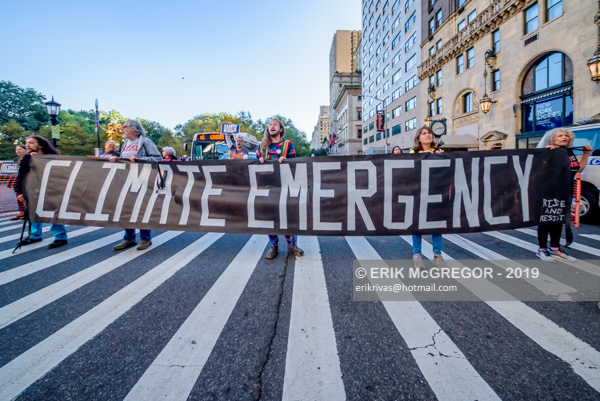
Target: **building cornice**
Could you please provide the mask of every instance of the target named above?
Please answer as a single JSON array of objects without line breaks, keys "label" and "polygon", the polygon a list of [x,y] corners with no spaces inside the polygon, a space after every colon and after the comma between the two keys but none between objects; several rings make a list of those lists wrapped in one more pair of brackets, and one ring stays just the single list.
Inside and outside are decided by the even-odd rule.
[{"label": "building cornice", "polygon": [[345,93],[347,91],[351,89],[362,89],[362,85],[360,84],[343,84],[343,85],[339,93],[337,98],[332,107],[334,110],[338,108],[337,107],[341,99]]}]

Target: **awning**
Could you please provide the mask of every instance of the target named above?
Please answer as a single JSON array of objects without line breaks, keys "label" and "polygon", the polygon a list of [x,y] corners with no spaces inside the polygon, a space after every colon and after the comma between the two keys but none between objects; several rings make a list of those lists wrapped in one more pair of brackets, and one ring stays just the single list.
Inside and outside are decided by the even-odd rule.
[{"label": "awning", "polygon": [[520,102],[515,103],[513,106],[515,109],[517,105],[525,104],[535,102],[535,101],[547,98],[555,95],[569,91],[570,91],[574,88],[572,87],[567,87],[552,92],[537,96],[528,99]]}]

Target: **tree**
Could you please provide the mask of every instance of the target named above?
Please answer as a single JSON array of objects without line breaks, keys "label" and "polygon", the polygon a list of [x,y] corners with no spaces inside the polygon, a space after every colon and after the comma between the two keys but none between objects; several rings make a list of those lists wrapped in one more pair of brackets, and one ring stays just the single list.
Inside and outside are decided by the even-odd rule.
[{"label": "tree", "polygon": [[0,125],[0,160],[8,160],[16,158],[15,151],[15,146],[21,144],[25,144],[25,139],[28,134],[15,120],[11,119],[5,124]]},{"label": "tree", "polygon": [[46,97],[30,88],[24,89],[8,81],[0,81],[0,124],[5,124],[14,119],[25,131],[34,132],[38,130],[40,126],[46,123],[49,119],[44,103]]}]

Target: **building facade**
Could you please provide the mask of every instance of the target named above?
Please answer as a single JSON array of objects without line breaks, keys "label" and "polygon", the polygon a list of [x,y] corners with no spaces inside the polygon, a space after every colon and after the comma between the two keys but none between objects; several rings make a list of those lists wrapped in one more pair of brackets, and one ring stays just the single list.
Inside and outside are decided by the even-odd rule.
[{"label": "building facade", "polygon": [[[544,133],[551,128],[571,125],[580,120],[592,117],[600,112],[600,86],[592,84],[587,62],[595,52],[597,29],[593,19],[599,7],[595,0],[569,2],[559,0],[422,0],[421,7],[425,22],[422,29],[424,40],[421,45],[421,56],[423,61],[419,67],[419,78],[422,82],[420,107],[431,115],[431,119],[444,121],[449,142],[464,144],[470,136],[480,149],[517,148],[534,148]],[[483,100],[489,100],[489,112],[486,104]],[[437,17],[439,12],[443,16],[440,21]]]},{"label": "building facade", "polygon": [[330,125],[329,110],[329,106],[320,106],[320,111],[317,123],[313,131],[311,142],[311,149],[317,150],[326,145],[329,138]]},{"label": "building facade", "polygon": [[[419,46],[421,42],[421,2],[413,0],[362,0],[363,35],[360,51],[360,66],[362,73],[362,93],[363,149],[367,154],[376,149],[380,151],[399,145],[406,149],[410,146],[416,129],[422,125],[423,118],[421,109],[417,106],[421,100],[417,68],[421,62],[421,50]],[[383,111],[385,118],[385,132],[378,132],[376,128],[376,116],[378,111]]]}]

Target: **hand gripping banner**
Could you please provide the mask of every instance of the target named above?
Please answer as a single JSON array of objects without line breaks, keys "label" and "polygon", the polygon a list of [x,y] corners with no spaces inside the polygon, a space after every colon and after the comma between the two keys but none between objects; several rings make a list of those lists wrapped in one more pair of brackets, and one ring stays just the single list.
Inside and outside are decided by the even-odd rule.
[{"label": "hand gripping banner", "polygon": [[507,229],[564,221],[570,207],[569,169],[565,150],[532,149],[527,150],[484,151],[345,157],[320,157],[288,159],[283,162],[250,160],[137,163],[126,161],[109,162],[105,159],[69,156],[35,155],[26,183],[31,221],[66,224],[166,230],[209,231],[236,233],[295,234],[306,235],[385,235],[474,232]]}]

